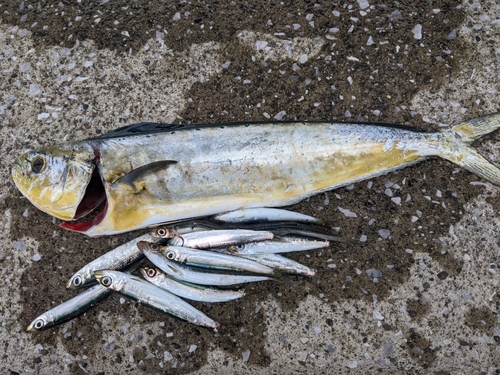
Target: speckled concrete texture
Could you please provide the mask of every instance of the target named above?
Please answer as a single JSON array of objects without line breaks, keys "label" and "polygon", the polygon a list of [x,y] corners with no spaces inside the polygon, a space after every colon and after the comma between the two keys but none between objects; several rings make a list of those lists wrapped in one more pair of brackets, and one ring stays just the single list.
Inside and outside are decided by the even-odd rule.
[{"label": "speckled concrete texture", "polygon": [[[218,373],[222,374],[303,373],[462,374],[498,374],[500,370],[499,271],[500,189],[443,160],[433,159],[382,177],[312,197],[290,208],[329,221],[340,235],[363,241],[358,245],[334,245],[327,249],[291,255],[294,259],[319,270],[315,279],[293,278],[294,285],[267,282],[247,285],[248,297],[224,304],[193,304],[223,325],[217,334],[162,314],[114,294],[84,315],[39,334],[25,333],[26,326],[39,314],[76,294],[64,288],[69,277],[86,263],[140,233],[93,239],[59,229],[56,220],[37,210],[16,189],[10,178],[10,165],[25,150],[39,146],[92,137],[123,125],[145,121],[185,123],[214,123],[269,120],[360,121],[406,124],[431,132],[451,123],[500,111],[500,6],[493,1],[438,1],[428,2],[356,0],[340,2],[175,1],[74,1],[48,2],[11,0],[0,5],[0,267],[0,374]],[[500,134],[494,134],[475,143],[485,157],[500,166]]]}]

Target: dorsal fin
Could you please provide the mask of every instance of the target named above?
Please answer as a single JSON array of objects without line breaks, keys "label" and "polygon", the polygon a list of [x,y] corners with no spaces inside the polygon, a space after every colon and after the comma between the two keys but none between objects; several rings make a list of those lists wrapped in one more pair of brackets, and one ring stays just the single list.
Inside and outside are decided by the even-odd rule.
[{"label": "dorsal fin", "polygon": [[111,138],[124,137],[134,135],[152,134],[156,133],[173,131],[180,130],[191,129],[204,126],[203,125],[185,124],[170,124],[158,123],[146,122],[144,123],[134,124],[125,126],[111,131],[107,133],[95,138],[96,139],[106,139]]},{"label": "dorsal fin", "polygon": [[[299,121],[278,121],[270,122],[262,121],[262,122],[213,124],[171,124],[147,122],[124,126],[114,130],[93,139],[105,139],[123,137],[134,135],[140,135],[178,131],[182,130],[199,129],[210,127],[219,127],[221,128],[245,125],[244,126],[267,124],[265,123],[279,124],[295,123]],[[360,123],[352,122],[352,124],[361,125],[373,125],[383,127],[395,128],[417,132],[424,132],[420,129],[414,128],[408,126],[395,124],[373,123]],[[324,124],[350,124],[348,122],[325,121]],[[317,124],[317,122],[310,122],[310,125]],[[309,123],[306,121],[300,121],[305,124]]]}]

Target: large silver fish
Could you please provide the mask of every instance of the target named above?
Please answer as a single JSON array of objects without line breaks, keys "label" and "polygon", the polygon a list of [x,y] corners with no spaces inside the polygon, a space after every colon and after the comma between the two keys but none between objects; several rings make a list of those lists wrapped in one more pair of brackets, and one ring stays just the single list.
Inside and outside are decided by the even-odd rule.
[{"label": "large silver fish", "polygon": [[[317,193],[387,173],[434,156],[442,157],[500,186],[500,170],[481,156],[471,146],[472,142],[500,127],[500,113],[464,122],[435,133],[420,132],[402,128],[361,124],[321,123],[268,123],[262,124],[196,125],[136,124],[116,130],[97,138],[28,152],[17,160],[12,169],[12,177],[19,190],[36,206],[43,211],[66,221],[61,224],[64,228],[94,236],[107,235],[139,229],[160,223],[210,215],[245,208],[283,206],[292,204]],[[87,215],[103,202],[105,208],[91,220],[76,222],[72,221]]]}]

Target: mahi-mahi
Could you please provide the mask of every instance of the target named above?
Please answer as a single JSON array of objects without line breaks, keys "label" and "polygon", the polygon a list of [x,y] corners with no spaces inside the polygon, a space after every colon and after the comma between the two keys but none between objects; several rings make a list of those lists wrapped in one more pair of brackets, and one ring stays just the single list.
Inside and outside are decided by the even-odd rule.
[{"label": "mahi-mahi", "polygon": [[[93,236],[109,235],[189,218],[201,217],[244,208],[286,206],[315,194],[394,171],[433,156],[438,156],[448,160],[495,184],[500,185],[500,170],[470,146],[477,139],[500,128],[500,113],[457,124],[432,133],[399,127],[364,124],[327,123],[309,122],[232,124],[220,125],[179,125],[148,123],[136,124],[121,128],[96,138],[27,152],[13,164],[12,177],[20,191],[39,209],[63,220],[61,227]],[[99,206],[103,209],[91,219],[86,219],[88,214]]]}]

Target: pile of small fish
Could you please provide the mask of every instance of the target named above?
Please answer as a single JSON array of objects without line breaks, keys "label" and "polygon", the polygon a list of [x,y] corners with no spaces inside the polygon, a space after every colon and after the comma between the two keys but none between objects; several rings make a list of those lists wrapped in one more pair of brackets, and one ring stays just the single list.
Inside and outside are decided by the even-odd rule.
[{"label": "pile of small fish", "polygon": [[[188,303],[184,299],[209,303],[230,301],[245,296],[244,290],[217,289],[217,286],[227,286],[275,279],[286,282],[285,275],[315,276],[315,270],[279,254],[328,247],[331,241],[347,241],[318,226],[320,222],[312,217],[284,210],[267,208],[239,210],[204,220],[182,222],[158,227],[151,231],[108,252],[85,266],[73,275],[66,286],[73,289],[91,286],[84,292],[37,317],[28,327],[27,331],[40,331],[66,321],[86,311],[113,291],[118,292],[136,301],[194,324],[216,329],[220,324]],[[154,267],[140,267],[146,258]],[[138,269],[143,278],[131,274]]]}]

